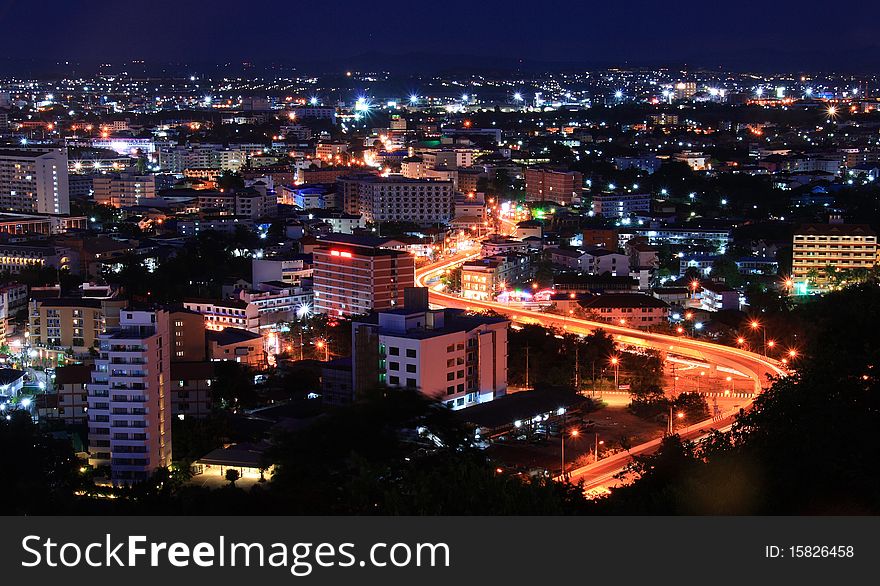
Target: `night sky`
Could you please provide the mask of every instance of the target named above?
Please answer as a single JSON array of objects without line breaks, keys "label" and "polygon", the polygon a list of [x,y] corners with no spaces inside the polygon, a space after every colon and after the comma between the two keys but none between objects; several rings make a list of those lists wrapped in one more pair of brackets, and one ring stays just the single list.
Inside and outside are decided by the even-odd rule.
[{"label": "night sky", "polygon": [[386,3],[342,0],[302,2],[215,0],[197,2],[158,0],[118,3],[72,0],[0,0],[0,28],[5,61],[37,60],[94,62],[139,59],[155,62],[281,61],[344,66],[365,54],[380,62],[385,57],[422,55],[491,58],[498,63],[538,63],[604,65],[682,65],[770,70],[791,68],[876,72],[880,54],[875,11],[815,0],[767,2],[750,0],[701,2],[669,0],[530,2],[484,0]]}]

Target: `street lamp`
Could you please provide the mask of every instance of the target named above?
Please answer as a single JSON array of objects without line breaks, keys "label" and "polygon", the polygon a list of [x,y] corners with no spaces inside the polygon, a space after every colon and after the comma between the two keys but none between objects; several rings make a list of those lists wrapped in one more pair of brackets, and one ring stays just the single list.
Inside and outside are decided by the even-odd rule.
[{"label": "street lamp", "polygon": [[615,391],[619,390],[619,370],[620,360],[617,356],[613,356],[610,360],[611,365],[614,366],[615,372]]},{"label": "street lamp", "polygon": [[323,340],[318,340],[316,343],[316,347],[319,349],[323,349],[325,353],[325,356],[324,361],[329,361],[329,345]]},{"label": "street lamp", "polygon": [[[671,404],[669,409],[668,428],[668,435],[672,435],[674,431],[673,407]],[[682,419],[684,417],[684,413],[679,411],[675,415],[678,419]]]},{"label": "street lamp", "polygon": [[757,320],[753,320],[750,322],[750,326],[754,331],[759,329],[762,331],[763,347],[764,354],[766,357],[767,351],[766,328],[762,327],[761,323]]},{"label": "street lamp", "polygon": [[[564,476],[565,472],[565,431],[563,430],[561,437],[561,466],[562,464],[561,476]],[[579,436],[579,432],[576,428],[570,432],[570,437],[574,438]]]},{"label": "street lamp", "polygon": [[595,450],[594,463],[597,463],[599,461],[598,454],[598,450],[600,445],[604,445],[604,441],[600,441],[598,437],[598,433],[596,433],[595,436]]}]

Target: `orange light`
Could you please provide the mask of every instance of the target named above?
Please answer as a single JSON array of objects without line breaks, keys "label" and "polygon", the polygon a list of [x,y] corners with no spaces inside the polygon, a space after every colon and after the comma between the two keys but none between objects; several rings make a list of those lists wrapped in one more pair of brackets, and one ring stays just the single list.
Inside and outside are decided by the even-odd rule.
[{"label": "orange light", "polygon": [[744,344],[745,340],[743,337],[738,337],[737,340],[737,344],[741,345]]}]

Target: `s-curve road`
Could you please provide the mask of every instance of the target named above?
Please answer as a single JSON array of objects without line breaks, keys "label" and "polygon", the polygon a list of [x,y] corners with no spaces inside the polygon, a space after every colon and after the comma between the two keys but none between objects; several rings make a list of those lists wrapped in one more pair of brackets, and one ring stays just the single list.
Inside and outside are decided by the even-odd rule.
[{"label": "s-curve road", "polygon": [[[618,343],[652,349],[666,355],[670,354],[700,360],[712,365],[730,368],[752,379],[755,394],[768,387],[774,378],[786,376],[787,372],[778,361],[744,350],[693,338],[648,332],[622,326],[541,312],[501,303],[466,299],[444,291],[435,282],[445,271],[480,255],[476,253],[460,253],[449,258],[420,268],[416,273],[416,285],[429,287],[429,301],[433,306],[471,310],[490,310],[506,316],[514,322],[554,327],[574,334],[588,334],[597,329],[603,329],[613,336]],[[604,478],[609,478],[624,468],[633,455],[646,454],[656,450],[659,443],[659,438],[634,447],[629,451],[570,472],[572,480],[584,479],[590,486],[599,486]],[[696,439],[705,434],[708,429],[729,427],[734,414],[727,414],[724,418],[697,423],[679,433],[686,439]]]}]

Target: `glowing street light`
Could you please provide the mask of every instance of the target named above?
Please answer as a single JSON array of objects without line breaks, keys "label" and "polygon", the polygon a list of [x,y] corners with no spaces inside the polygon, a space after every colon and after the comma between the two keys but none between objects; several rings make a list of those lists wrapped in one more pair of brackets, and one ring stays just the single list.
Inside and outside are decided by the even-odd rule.
[{"label": "glowing street light", "polygon": [[[565,431],[563,430],[561,437],[561,467],[562,465],[561,474],[564,475],[565,473]],[[573,429],[570,433],[570,438],[575,438],[579,436],[579,432],[577,429]]]},{"label": "glowing street light", "polygon": [[668,424],[668,430],[667,428],[668,435],[673,435],[675,426],[674,423],[674,418],[680,419],[684,419],[684,413],[680,411],[674,414],[673,413],[673,406],[670,405],[669,409]]},{"label": "glowing street light", "polygon": [[610,358],[610,364],[614,367],[615,375],[615,391],[619,389],[619,370],[620,360],[618,356],[614,356]]},{"label": "glowing street light", "polygon": [[323,349],[325,354],[324,362],[325,361],[329,361],[329,345],[323,340],[318,340],[315,345],[319,349]]}]

